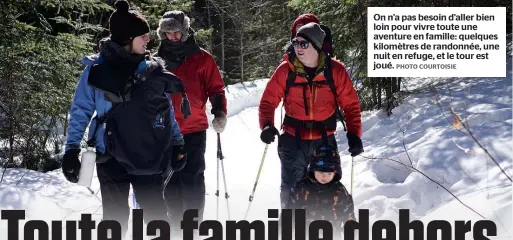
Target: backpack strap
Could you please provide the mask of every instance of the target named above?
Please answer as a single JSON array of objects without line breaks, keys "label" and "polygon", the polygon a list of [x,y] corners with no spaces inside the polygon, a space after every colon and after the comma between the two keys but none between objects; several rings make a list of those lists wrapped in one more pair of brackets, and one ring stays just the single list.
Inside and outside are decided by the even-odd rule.
[{"label": "backpack strap", "polygon": [[331,65],[331,56],[328,55],[327,59],[326,60],[326,66],[324,70],[324,74],[327,82],[334,96],[335,103],[337,106],[337,114],[344,128],[344,131],[347,132],[345,121],[345,117],[340,109],[340,107],[338,103],[338,96],[334,82]]},{"label": "backpack strap", "polygon": [[[289,68],[289,69],[286,81],[286,85],[284,93],[284,97],[282,107],[282,111],[284,107],[286,102],[287,96],[291,86],[293,85],[296,77],[296,73]],[[282,124],[281,125],[281,129],[282,129],[284,124],[282,123],[284,122],[283,118],[283,114],[279,114],[281,115],[281,120]]]},{"label": "backpack strap", "polygon": [[288,76],[287,77],[286,82],[286,86],[284,94],[284,103],[286,102],[286,98],[291,86],[294,85],[295,80],[296,76],[296,73],[289,68]]},{"label": "backpack strap", "polygon": [[297,73],[289,69],[289,73],[287,77],[286,84],[284,99],[284,105],[286,101],[286,97],[291,87],[295,86],[302,87],[303,87],[303,102],[305,111],[305,115],[309,116],[308,106],[307,108],[308,102],[306,96],[306,92],[309,86],[310,88],[314,85],[321,85],[326,83],[324,82],[314,82],[310,80],[307,80],[307,82],[302,82],[296,83],[295,80]]},{"label": "backpack strap", "polygon": [[102,124],[110,117],[113,115],[116,109],[120,108],[121,105],[125,105],[122,103],[114,103],[112,107],[101,117],[98,117],[98,115],[95,116],[96,121],[96,125],[92,136],[90,140],[87,141],[87,146],[90,147],[94,147],[96,143],[96,134],[99,127]]}]

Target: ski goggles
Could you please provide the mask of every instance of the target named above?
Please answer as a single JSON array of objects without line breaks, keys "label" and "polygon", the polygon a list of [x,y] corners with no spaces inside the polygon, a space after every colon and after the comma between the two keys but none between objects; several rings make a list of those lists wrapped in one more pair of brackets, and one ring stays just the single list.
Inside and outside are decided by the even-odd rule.
[{"label": "ski goggles", "polygon": [[309,42],[305,40],[300,40],[302,41],[294,39],[293,41],[292,39],[292,44],[295,48],[300,47],[303,49],[307,49],[310,43]]}]

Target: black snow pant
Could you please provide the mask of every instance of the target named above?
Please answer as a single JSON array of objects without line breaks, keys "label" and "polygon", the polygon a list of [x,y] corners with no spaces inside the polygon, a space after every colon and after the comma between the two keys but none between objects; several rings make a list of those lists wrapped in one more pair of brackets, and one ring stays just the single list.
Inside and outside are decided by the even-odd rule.
[{"label": "black snow pant", "polygon": [[198,209],[198,216],[197,220],[199,224],[203,221],[203,217],[205,202],[205,196],[206,192],[205,185],[205,179],[204,175],[205,169],[206,134],[206,130],[202,131],[189,134],[184,134],[185,149],[187,154],[187,163],[182,171],[174,173],[170,181],[167,186],[166,193],[166,200],[171,212],[172,224],[180,226],[180,221],[182,220],[184,212],[189,209]]},{"label": "black snow pant", "polygon": [[169,223],[169,219],[167,216],[167,212],[164,200],[162,196],[162,184],[163,178],[160,174],[152,175],[129,175],[124,168],[115,158],[111,157],[107,160],[96,164],[97,170],[97,175],[99,180],[103,207],[103,220],[116,220],[122,225],[122,237],[123,239],[128,228],[128,223],[130,212],[130,208],[128,204],[129,199],[130,183],[136,195],[138,204],[143,211],[144,221],[146,224],[153,220],[163,220]]},{"label": "black snow pant", "polygon": [[[308,165],[312,159],[312,155],[316,147],[324,143],[322,139],[314,140],[300,140],[286,132],[279,136],[278,143],[278,152],[281,163],[281,191],[280,196],[281,204],[281,208],[288,208],[290,191],[294,184],[302,180],[305,175]],[[333,134],[327,137],[328,143],[334,146],[338,150],[335,137]]]}]

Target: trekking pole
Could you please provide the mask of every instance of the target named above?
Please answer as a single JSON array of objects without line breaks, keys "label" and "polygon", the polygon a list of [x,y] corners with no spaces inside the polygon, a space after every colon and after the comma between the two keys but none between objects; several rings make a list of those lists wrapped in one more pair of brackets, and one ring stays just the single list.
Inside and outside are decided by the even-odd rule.
[{"label": "trekking pole", "polygon": [[252,192],[249,198],[249,203],[248,208],[245,215],[244,219],[246,219],[250,209],[252,201],[253,201],[254,196],[256,189],[263,165],[265,158],[269,145],[270,144],[266,144],[266,145],[263,156],[262,157],[259,169],[257,175],[256,180],[254,184]]},{"label": "trekking pole", "polygon": [[351,195],[353,195],[353,191],[354,175],[354,157],[352,157],[352,159],[351,166],[352,164],[351,171]]},{"label": "trekking pole", "polygon": [[221,164],[222,174],[223,174],[223,178],[225,193],[225,197],[227,204],[228,217],[229,221],[231,219],[229,206],[229,202],[228,200],[229,196],[227,188],[227,184],[225,172],[224,167],[224,163],[223,161],[224,157],[222,153],[221,143],[220,138],[220,133],[217,134],[218,138],[218,159]]},{"label": "trekking pole", "polygon": [[166,208],[166,214],[170,220],[172,216],[171,216],[168,205],[167,203],[165,195],[165,191],[170,180],[174,173],[174,171],[172,168],[167,175],[166,179],[165,180],[162,185],[161,191],[162,193],[162,197],[164,201]]},{"label": "trekking pole", "polygon": [[215,194],[217,197],[216,217],[216,220],[219,220],[219,178],[220,164],[219,151],[219,147],[218,145],[217,160],[217,189]]}]

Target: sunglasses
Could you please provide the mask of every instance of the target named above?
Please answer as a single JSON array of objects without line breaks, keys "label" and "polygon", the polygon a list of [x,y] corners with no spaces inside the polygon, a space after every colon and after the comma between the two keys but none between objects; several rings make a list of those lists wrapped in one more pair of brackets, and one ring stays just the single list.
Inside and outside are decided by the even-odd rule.
[{"label": "sunglasses", "polygon": [[303,49],[307,49],[309,46],[309,42],[305,40],[300,40],[302,41],[297,40],[293,40],[292,43],[292,44],[295,48],[300,47]]}]

